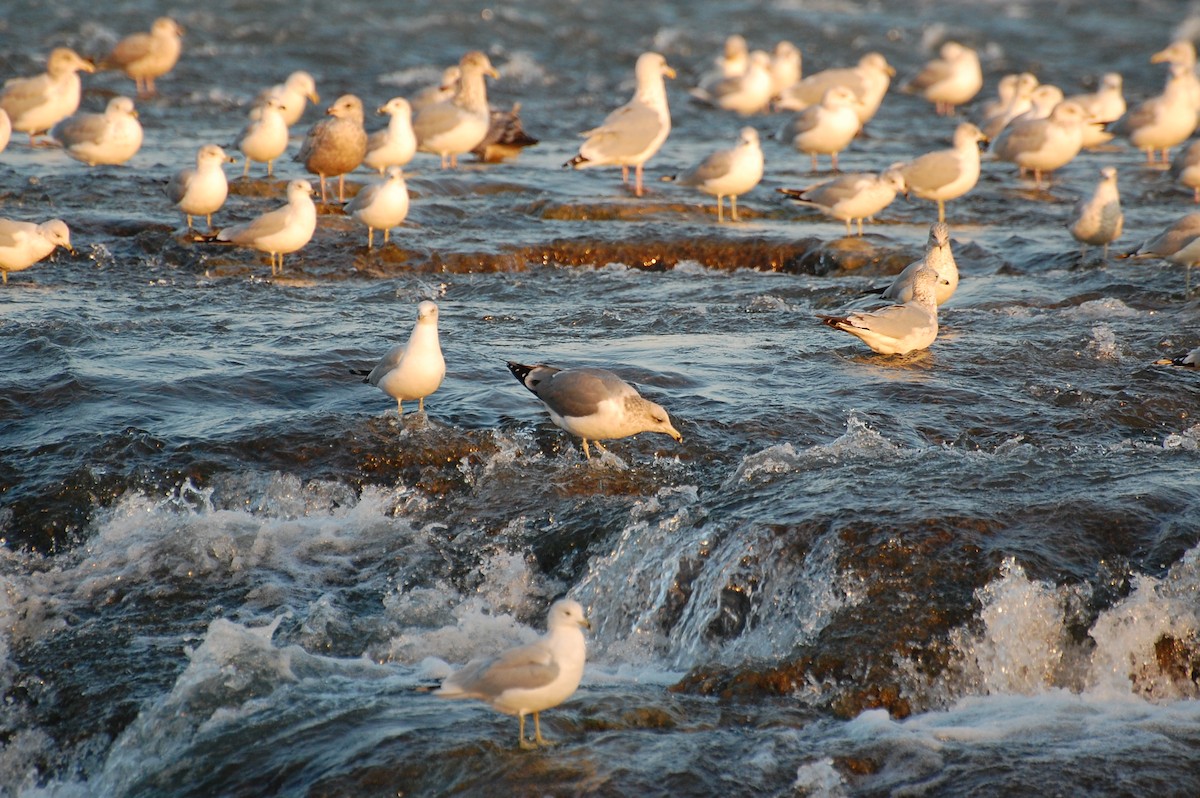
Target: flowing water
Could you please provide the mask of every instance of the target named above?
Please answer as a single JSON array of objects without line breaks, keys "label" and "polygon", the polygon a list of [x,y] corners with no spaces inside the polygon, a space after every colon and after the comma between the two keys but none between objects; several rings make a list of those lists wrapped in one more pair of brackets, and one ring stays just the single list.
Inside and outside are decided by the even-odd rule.
[{"label": "flowing water", "polygon": [[[981,50],[990,95],[1000,74],[1027,69],[1073,93],[1118,70],[1132,101],[1157,92],[1165,73],[1149,54],[1200,24],[1169,2],[812,2],[629,4],[608,0],[482,6],[458,2],[220,2],[194,7],[15,0],[0,13],[0,75],[28,74],[60,43],[94,56],[164,12],[187,28],[184,59],[140,108],[146,144],[127,166],[90,169],[17,136],[0,158],[0,215],[68,221],[77,248],[12,277],[0,300],[0,793],[20,796],[771,795],[1200,795],[1200,382],[1196,371],[1153,365],[1200,344],[1199,305],[1176,265],[1083,255],[1063,227],[1071,206],[1110,164],[1119,167],[1129,248],[1192,209],[1190,195],[1125,144],[1077,158],[1042,192],[991,162],[975,192],[948,207],[962,282],[930,350],[904,358],[881,357],[814,318],[842,308],[920,254],[934,210],[930,202],[897,200],[860,239],[843,239],[843,225],[787,203],[774,189],[811,183],[808,159],[768,137],[764,184],[742,199],[743,222],[718,226],[710,200],[660,180],[734,140],[743,123],[774,134],[785,116],[738,118],[701,107],[686,96],[732,30],[765,48],[786,37],[801,47],[809,73],[879,49],[905,78],[950,37]],[[389,247],[367,251],[364,233],[333,204],[323,207],[316,237],[271,280],[265,255],[191,240],[160,188],[207,141],[232,142],[257,91],[301,67],[314,73],[323,100],[294,131],[297,137],[339,93],[357,92],[369,109],[424,88],[467,49],[484,49],[503,76],[489,86],[495,105],[520,101],[526,129],[542,141],[512,162],[443,172],[424,154],[407,168],[413,210]],[[557,746],[529,754],[516,749],[516,721],[475,702],[447,703],[427,692],[456,665],[539,635],[548,603],[563,593],[581,601],[595,624],[582,688],[542,720]],[[504,360],[610,366],[668,408],[685,442],[651,434],[617,441],[591,462],[505,369]],[[562,171],[584,131],[630,95],[635,56],[653,47],[680,72],[668,88],[675,126],[637,200],[612,170]],[[420,300],[437,301],[448,376],[423,413],[398,416],[391,399],[350,375],[408,336]],[[919,99],[892,90],[866,133],[843,154],[842,168],[873,170],[946,144],[954,125]],[[237,181],[217,225],[245,219],[282,201],[284,180],[305,173],[285,156],[274,180]],[[84,107],[94,111],[133,82],[109,72],[85,77]]]}]

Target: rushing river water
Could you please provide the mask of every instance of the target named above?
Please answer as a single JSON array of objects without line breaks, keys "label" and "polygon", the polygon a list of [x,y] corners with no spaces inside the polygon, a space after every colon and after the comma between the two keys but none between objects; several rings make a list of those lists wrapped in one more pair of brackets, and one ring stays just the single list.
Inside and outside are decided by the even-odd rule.
[{"label": "rushing river water", "polygon": [[[785,37],[802,48],[806,73],[881,51],[905,79],[951,37],[981,51],[989,98],[1001,74],[1028,69],[1074,93],[1119,70],[1131,102],[1159,91],[1165,70],[1148,59],[1174,36],[1200,31],[1182,4],[1163,2],[616,2],[222,2],[201,6],[13,1],[0,14],[0,77],[33,73],[57,44],[98,57],[120,37],[170,13],[187,29],[183,60],[140,108],[146,144],[127,166],[90,168],[17,137],[0,156],[0,216],[68,221],[76,247],[11,278],[0,297],[0,791],[18,796],[773,795],[1200,795],[1200,373],[1153,363],[1200,345],[1200,298],[1184,296],[1184,270],[1164,262],[1082,256],[1063,224],[1106,164],[1119,168],[1128,249],[1193,209],[1190,193],[1124,143],[1079,156],[1041,192],[997,162],[948,214],[962,280],[932,348],[907,358],[880,357],[815,318],[844,308],[921,253],[935,206],[898,198],[860,238],[775,192],[812,183],[808,159],[772,137],[787,115],[740,118],[695,104],[687,95],[731,31],[766,49]],[[300,135],[340,93],[357,92],[369,109],[429,85],[467,49],[484,49],[503,76],[488,86],[494,105],[521,103],[525,128],[542,142],[508,163],[442,171],[424,154],[406,168],[413,207],[389,247],[367,251],[364,232],[334,205],[323,206],[315,238],[272,280],[265,255],[191,240],[161,187],[205,142],[232,143],[258,90],[303,67],[320,90],[273,179],[236,180],[218,226],[280,204]],[[475,702],[446,703],[427,691],[456,666],[540,634],[549,602],[566,593],[592,617],[588,667],[578,693],[542,718],[555,747],[528,754],[515,747],[516,721]],[[669,410],[685,441],[650,434],[617,441],[591,462],[506,369],[507,360],[611,367]],[[635,199],[613,170],[563,171],[584,131],[629,97],[637,54],[658,49],[680,74],[668,87],[675,129],[648,169],[648,195]],[[422,299],[438,302],[448,376],[423,413],[397,416],[393,400],[349,375],[407,337]],[[955,123],[893,85],[877,117],[842,156],[842,169],[871,171],[947,144]],[[744,123],[763,133],[767,176],[739,205],[744,221],[717,226],[710,198],[661,180],[733,141]],[[84,108],[95,111],[133,82],[107,72],[84,76]]]}]

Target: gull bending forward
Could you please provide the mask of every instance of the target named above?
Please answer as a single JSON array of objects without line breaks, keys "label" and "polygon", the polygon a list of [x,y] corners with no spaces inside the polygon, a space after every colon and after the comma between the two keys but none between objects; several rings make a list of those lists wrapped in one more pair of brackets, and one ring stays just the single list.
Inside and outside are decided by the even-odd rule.
[{"label": "gull bending forward", "polygon": [[563,370],[542,364],[530,366],[509,361],[507,365],[515,377],[542,401],[555,424],[566,431],[581,438],[585,457],[590,459],[589,439],[602,451],[605,449],[598,441],[626,437],[643,432],[662,432],[680,443],[683,437],[673,426],[666,411],[659,405],[640,396],[635,388],[610,371],[597,368],[573,368]]},{"label": "gull bending forward", "polygon": [[[573,600],[565,599],[553,603],[547,617],[547,633],[535,642],[507,650],[494,658],[472,661],[448,677],[433,694],[445,698],[472,698],[484,701],[500,712],[517,715],[519,719],[519,746],[527,750],[551,744],[541,736],[539,713],[560,704],[574,694],[581,680],[586,658],[586,643],[582,630],[592,628],[581,605]],[[526,714],[533,714],[535,733],[532,741],[526,739],[524,730]]]}]

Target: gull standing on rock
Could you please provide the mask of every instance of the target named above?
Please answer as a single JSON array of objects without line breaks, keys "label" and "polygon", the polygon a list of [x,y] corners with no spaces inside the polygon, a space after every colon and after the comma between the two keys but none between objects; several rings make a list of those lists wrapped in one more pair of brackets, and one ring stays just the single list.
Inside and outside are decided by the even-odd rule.
[{"label": "gull standing on rock", "polygon": [[938,331],[938,318],[935,291],[939,279],[934,269],[926,267],[917,271],[912,285],[913,297],[903,304],[888,306],[874,311],[838,316],[817,315],[822,323],[858,337],[874,351],[886,355],[897,354],[901,355],[929,347],[936,338]]},{"label": "gull standing on rock", "polygon": [[909,191],[921,198],[936,201],[938,205],[938,222],[945,222],[945,202],[963,196],[974,188],[980,176],[980,161],[979,142],[987,140],[985,136],[973,123],[961,123],[955,130],[952,148],[926,153],[911,161],[897,166]]},{"label": "gull standing on rock", "polygon": [[413,119],[412,127],[416,137],[418,150],[440,156],[442,169],[457,167],[457,156],[470,152],[487,136],[490,120],[485,75],[496,79],[500,76],[486,55],[479,51],[471,51],[464,55],[459,63],[460,75],[454,97],[421,108]]},{"label": "gull standing on rock", "polygon": [[263,108],[269,99],[277,100],[282,109],[285,126],[290,127],[298,122],[306,109],[307,102],[318,103],[320,99],[316,89],[315,81],[311,74],[302,70],[291,73],[283,84],[278,84],[262,91],[256,103],[255,108]]},{"label": "gull standing on rock", "polygon": [[1042,176],[1064,166],[1077,156],[1082,148],[1085,113],[1079,105],[1069,101],[1064,101],[1055,106],[1048,118],[1018,119],[1009,124],[995,141],[990,151],[999,159],[1015,163],[1022,174],[1027,170],[1033,171],[1037,187],[1042,188]]},{"label": "gull standing on rock", "polygon": [[29,134],[31,146],[37,146],[36,137],[46,132],[59,122],[77,112],[81,97],[81,81],[78,75],[79,71],[94,72],[95,66],[68,48],[55,48],[48,58],[45,72],[36,76],[8,79],[0,91],[0,106],[9,116],[13,130]]},{"label": "gull standing on rock", "polygon": [[745,127],[741,130],[738,142],[734,147],[712,153],[699,166],[675,178],[680,185],[690,186],[717,197],[718,211],[718,223],[723,221],[723,197],[730,197],[731,221],[738,221],[737,206],[737,197],[749,191],[759,184],[763,175],[764,163],[758,132],[753,127]]},{"label": "gull standing on rock", "polygon": [[934,285],[935,301],[938,306],[944,304],[954,293],[959,282],[959,272],[951,250],[949,227],[943,222],[938,222],[931,225],[924,255],[921,259],[909,264],[881,294],[881,298],[902,304],[911,301],[914,297],[917,272],[924,268],[932,268],[938,277]]},{"label": "gull standing on rock", "polygon": [[121,164],[133,157],[142,145],[143,133],[133,101],[126,97],[118,96],[110,99],[103,114],[87,113],[77,114],[61,122],[52,129],[51,136],[61,143],[68,155],[90,166]]},{"label": "gull standing on rock", "polygon": [[661,432],[681,443],[682,437],[672,424],[666,411],[659,405],[642,397],[635,388],[609,370],[588,367],[561,369],[542,364],[530,366],[509,361],[507,365],[515,377],[544,404],[554,424],[571,434],[581,438],[585,458],[590,459],[589,439],[602,451],[606,450],[599,441],[628,437],[642,432]]},{"label": "gull standing on rock", "polygon": [[409,163],[415,155],[417,144],[412,125],[412,114],[411,107],[407,100],[401,97],[395,97],[377,109],[377,114],[389,116],[388,126],[382,130],[371,133],[368,138],[366,155],[363,162],[368,168],[375,169],[382,175],[386,173],[389,167],[400,167]]},{"label": "gull standing on rock", "polygon": [[[541,736],[539,713],[560,704],[574,694],[582,678],[586,656],[586,642],[581,629],[592,629],[581,605],[573,600],[565,599],[553,603],[547,617],[547,633],[536,642],[507,650],[494,658],[473,661],[449,676],[433,694],[445,698],[473,698],[486,702],[498,711],[519,717],[519,747],[528,750],[551,744]],[[535,733],[532,741],[526,739],[524,731],[526,714],[533,714]]]},{"label": "gull standing on rock", "polygon": [[409,209],[409,197],[401,166],[390,166],[388,170],[388,176],[385,180],[373,183],[362,190],[344,206],[345,212],[353,218],[368,227],[368,247],[373,249],[373,233],[376,228],[384,231],[384,244],[389,241],[390,229],[402,223],[406,217]]},{"label": "gull standing on rock", "polygon": [[671,130],[671,120],[663,77],[674,78],[676,73],[659,53],[649,52],[639,56],[635,69],[637,85],[634,96],[629,102],[610,113],[601,125],[582,134],[588,139],[581,146],[578,154],[564,165],[578,169],[600,166],[622,166],[622,181],[628,183],[628,170],[631,165],[635,168],[635,195],[641,197],[643,193],[643,166],[661,147]]},{"label": "gull standing on rock", "polygon": [[937,115],[953,116],[956,106],[966,104],[978,94],[983,84],[983,76],[978,55],[974,49],[953,41],[947,41],[940,48],[940,57],[929,61],[918,75],[907,84],[906,90],[920,94],[928,101],[934,103]]},{"label": "gull standing on rock", "polygon": [[267,176],[272,177],[273,164],[287,149],[289,134],[286,118],[287,109],[279,98],[271,97],[253,112],[249,121],[236,140],[235,145],[245,156],[243,177],[248,177],[252,162],[264,162],[267,166]]},{"label": "gull standing on rock", "polygon": [[781,136],[801,152],[810,154],[812,171],[818,171],[818,154],[831,155],[833,171],[838,170],[838,153],[849,145],[861,128],[854,92],[843,86],[832,86],[819,104],[805,109],[786,125]]},{"label": "gull standing on rock", "polygon": [[1091,197],[1080,199],[1074,207],[1068,226],[1069,233],[1082,245],[1081,256],[1086,253],[1087,245],[1103,246],[1102,257],[1107,260],[1109,245],[1122,235],[1123,218],[1117,181],[1117,170],[1112,166],[1101,169],[1101,177]]},{"label": "gull standing on rock", "polygon": [[308,171],[319,176],[322,202],[327,202],[326,177],[338,176],[338,200],[344,202],[344,175],[354,170],[362,163],[367,151],[367,134],[363,126],[363,106],[361,100],[353,94],[347,94],[338,98],[326,111],[328,117],[314,124],[308,133],[295,160],[303,164]]},{"label": "gull standing on rock", "polygon": [[181,54],[183,29],[170,17],[162,17],[155,20],[150,31],[132,34],[121,40],[103,63],[103,68],[120,70],[135,81],[138,98],[146,98],[156,94],[155,79],[169,72],[176,64]]},{"label": "gull standing on rock", "polygon": [[418,318],[407,343],[391,348],[372,370],[351,370],[353,374],[367,377],[362,381],[377,387],[397,401],[398,413],[404,415],[403,400],[415,400],[419,402],[418,412],[424,412],[424,398],[435,392],[441,386],[445,373],[445,363],[440,347],[438,333],[438,307],[431,301],[423,301],[418,306]]},{"label": "gull standing on rock", "polygon": [[317,220],[316,208],[312,200],[313,188],[307,180],[295,179],[288,183],[286,205],[264,214],[249,222],[224,228],[217,235],[215,239],[253,248],[270,255],[272,275],[281,274],[283,270],[283,256],[299,250],[310,241],[315,231]]},{"label": "gull standing on rock", "polygon": [[799,204],[817,208],[828,215],[845,222],[847,236],[852,235],[852,221],[858,221],[858,235],[863,235],[863,218],[870,218],[888,206],[895,199],[896,194],[905,190],[904,178],[898,169],[890,169],[880,174],[864,173],[851,173],[801,189],[778,189]]},{"label": "gull standing on rock", "polygon": [[194,216],[205,216],[209,229],[213,229],[211,215],[221,208],[227,198],[228,184],[223,165],[235,162],[222,148],[214,144],[207,144],[200,148],[196,157],[196,169],[183,169],[174,175],[167,185],[167,193],[172,202],[185,214],[187,226],[191,231]]},{"label": "gull standing on rock", "polygon": [[62,220],[54,219],[38,224],[22,221],[0,218],[0,274],[3,284],[7,284],[9,272],[15,272],[24,270],[51,254],[60,245],[73,253],[69,229]]}]

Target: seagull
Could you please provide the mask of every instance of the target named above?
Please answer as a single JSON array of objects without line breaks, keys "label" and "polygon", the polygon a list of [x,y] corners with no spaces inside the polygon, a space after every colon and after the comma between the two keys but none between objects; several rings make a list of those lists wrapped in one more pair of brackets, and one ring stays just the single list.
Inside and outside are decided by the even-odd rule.
[{"label": "seagull", "polygon": [[369,134],[366,154],[363,160],[364,165],[384,175],[390,166],[402,167],[412,160],[416,151],[416,138],[412,128],[411,107],[404,97],[395,97],[377,109],[377,114],[389,116],[388,127]]},{"label": "seagull", "polygon": [[1174,365],[1184,367],[1191,367],[1195,368],[1200,367],[1200,346],[1183,355],[1174,359],[1168,358],[1155,361],[1155,365]]},{"label": "seagull", "polygon": [[751,190],[760,182],[763,175],[764,161],[757,130],[751,127],[743,127],[736,145],[731,148],[719,150],[711,154],[695,168],[677,177],[676,181],[682,185],[694,187],[706,193],[716,196],[718,201],[718,223],[723,221],[723,197],[730,196],[731,219],[738,222],[737,197]]},{"label": "seagull", "polygon": [[409,197],[401,166],[390,166],[387,179],[371,184],[362,190],[344,206],[345,213],[368,227],[368,247],[373,249],[373,230],[378,229],[383,230],[385,244],[389,241],[390,229],[399,225],[406,218],[409,208]]},{"label": "seagull", "polygon": [[45,73],[30,77],[8,79],[0,90],[0,106],[10,118],[13,130],[29,134],[31,146],[37,146],[36,137],[78,111],[81,97],[80,71],[95,72],[95,66],[68,48],[55,48],[48,58]]},{"label": "seagull", "polygon": [[445,376],[445,363],[440,347],[438,335],[438,307],[433,301],[423,301],[418,306],[418,318],[407,343],[391,348],[372,370],[351,370],[353,374],[366,377],[363,381],[377,387],[385,393],[396,399],[399,414],[404,415],[403,401],[416,399],[419,403],[418,412],[424,412],[424,398],[437,390]]},{"label": "seagull", "polygon": [[494,108],[490,109],[490,115],[488,131],[483,140],[470,151],[481,161],[487,163],[497,163],[511,157],[516,157],[523,148],[538,144],[539,140],[526,133],[520,117],[521,104],[518,102],[513,104],[509,110]]},{"label": "seagull", "polygon": [[62,220],[54,219],[38,224],[22,221],[0,218],[0,274],[3,284],[8,284],[8,272],[15,272],[24,270],[51,254],[57,247],[61,246],[74,253],[70,240],[69,228]]},{"label": "seagull", "polygon": [[68,155],[90,166],[121,164],[133,157],[140,148],[143,140],[143,133],[133,101],[128,97],[118,96],[110,99],[103,114],[87,113],[77,114],[57,124],[51,131],[51,136],[61,143]]},{"label": "seagull", "polygon": [[1137,249],[1118,256],[1120,258],[1160,258],[1165,259],[1174,254],[1192,239],[1200,235],[1200,212],[1196,212],[1184,216],[1173,223],[1162,232],[1156,236],[1143,242]]},{"label": "seagull", "polygon": [[585,458],[590,459],[589,439],[605,452],[600,441],[626,437],[643,432],[661,432],[681,443],[683,437],[672,425],[667,412],[659,405],[642,397],[635,388],[612,372],[604,369],[588,367],[561,369],[543,364],[531,366],[508,361],[508,368],[523,385],[542,401],[555,425],[581,438]]},{"label": "seagull", "polygon": [[934,286],[935,300],[938,306],[944,304],[954,293],[959,282],[959,271],[951,250],[949,227],[943,222],[938,222],[931,225],[924,255],[921,259],[913,262],[900,272],[891,284],[881,292],[881,298],[902,304],[911,301],[914,296],[914,288],[917,272],[924,268],[932,268],[938,278]]},{"label": "seagull", "polygon": [[771,99],[776,100],[801,79],[802,69],[802,53],[791,41],[782,40],[775,45],[771,55],[770,70],[772,86],[771,91]]},{"label": "seagull", "polygon": [[162,17],[155,20],[150,31],[132,34],[121,40],[103,63],[105,69],[119,69],[134,80],[139,98],[151,97],[156,93],[155,80],[170,71],[176,64],[181,54],[183,29],[170,17]]},{"label": "seagull", "polygon": [[1084,109],[1087,119],[1084,129],[1083,145],[1085,149],[1092,149],[1108,142],[1114,137],[1113,133],[1105,129],[1107,125],[1121,118],[1128,111],[1123,92],[1123,77],[1117,72],[1108,72],[1102,76],[1099,88],[1095,92],[1073,95],[1066,98],[1078,104]]},{"label": "seagull", "polygon": [[1172,177],[1182,185],[1192,190],[1194,203],[1200,203],[1200,140],[1196,140],[1179,152],[1172,161],[1169,172]]},{"label": "seagull", "polygon": [[455,94],[449,99],[423,107],[417,111],[412,123],[419,151],[440,155],[442,169],[456,167],[458,156],[469,152],[483,140],[489,128],[490,112],[487,100],[485,76],[499,78],[499,74],[485,54],[479,51],[470,51],[463,56],[459,65],[460,73]]},{"label": "seagull", "polygon": [[635,167],[635,193],[639,198],[643,195],[642,181],[644,164],[656,153],[671,131],[671,121],[663,77],[674,78],[676,74],[661,54],[649,52],[639,56],[635,69],[637,87],[634,96],[629,102],[610,113],[601,125],[582,134],[587,139],[580,148],[579,153],[563,166],[577,168],[616,165],[622,167],[622,180],[627,183],[629,166]]},{"label": "seagull", "polygon": [[[519,746],[526,750],[551,744],[541,736],[539,713],[560,704],[574,694],[582,678],[586,655],[586,643],[582,629],[592,629],[581,605],[574,600],[564,599],[551,605],[547,618],[547,634],[530,644],[509,649],[494,658],[470,662],[447,678],[433,694],[446,698],[472,698],[484,701],[500,712],[517,715],[519,719]],[[532,741],[526,739],[524,730],[526,714],[533,714],[535,733]]]},{"label": "seagull", "polygon": [[732,34],[726,38],[723,47],[722,53],[713,59],[713,69],[703,75],[698,85],[700,91],[709,92],[713,86],[729,78],[735,78],[745,73],[748,67],[750,51],[746,40],[741,34]]},{"label": "seagull", "polygon": [[947,41],[940,48],[939,57],[928,62],[920,72],[905,86],[908,91],[919,93],[928,101],[934,103],[937,115],[953,116],[956,106],[965,104],[975,97],[983,85],[983,77],[977,51],[954,41]]},{"label": "seagull", "polygon": [[[313,188],[307,180],[295,179],[288,183],[286,205],[264,214],[249,222],[225,228],[217,234],[215,239],[253,248],[271,255],[272,276],[283,271],[283,256],[299,250],[310,241],[315,231],[317,218],[316,208],[312,200]],[[278,257],[278,273],[276,269],[276,257]]]},{"label": "seagull", "polygon": [[265,162],[267,166],[267,177],[272,176],[273,162],[286,151],[289,136],[286,118],[288,109],[279,97],[270,97],[258,108],[233,144],[245,155],[243,178],[248,176],[252,162]]},{"label": "seagull", "polygon": [[883,100],[895,71],[880,53],[872,52],[863,55],[855,67],[828,69],[803,78],[784,93],[777,105],[781,109],[799,111],[820,103],[829,89],[834,86],[844,86],[853,92],[857,101],[855,107],[861,125],[866,125],[874,116]]},{"label": "seagull", "polygon": [[877,310],[840,316],[818,315],[822,323],[858,337],[874,351],[884,355],[898,354],[902,355],[929,347],[936,338],[938,330],[937,306],[935,292],[939,278],[933,268],[921,268],[916,273],[913,283],[913,297],[903,304],[888,306]]},{"label": "seagull", "polygon": [[835,172],[838,168],[838,153],[849,145],[861,128],[855,95],[848,87],[835,85],[829,88],[820,103],[804,110],[785,126],[781,138],[789,140],[796,149],[811,155],[812,171],[818,171],[818,154],[830,154],[832,161],[832,167]]},{"label": "seagull", "polygon": [[898,169],[890,169],[878,174],[868,173],[851,173],[801,189],[778,189],[799,204],[817,208],[828,215],[845,222],[847,236],[851,235],[853,220],[858,221],[858,235],[863,235],[863,219],[872,217],[885,208],[895,199],[896,194],[905,190],[904,178]]},{"label": "seagull", "polygon": [[363,106],[361,100],[353,94],[347,94],[338,98],[326,111],[327,117],[313,125],[294,160],[303,164],[308,171],[319,176],[322,202],[326,202],[326,177],[338,176],[338,200],[344,202],[344,175],[358,167],[366,156],[368,135],[363,127]]},{"label": "seagull", "polygon": [[1009,124],[994,142],[990,151],[999,159],[1015,163],[1022,174],[1027,170],[1033,171],[1037,187],[1041,188],[1043,174],[1049,173],[1065,165],[1077,156],[1082,148],[1085,113],[1081,107],[1073,102],[1064,101],[1057,104],[1047,118],[1018,119]]},{"label": "seagull", "polygon": [[318,103],[320,99],[316,89],[315,80],[307,71],[299,70],[290,74],[283,84],[277,84],[261,92],[255,105],[256,109],[265,106],[269,99],[277,99],[283,110],[283,117],[286,126],[290,127],[298,122],[306,109],[307,102]]},{"label": "seagull", "polygon": [[449,100],[454,97],[461,75],[461,68],[456,64],[444,69],[440,81],[436,84],[423,89],[416,94],[409,102],[414,113],[418,112],[428,106]]},{"label": "seagull", "polygon": [[731,110],[743,116],[756,114],[768,107],[772,96],[773,83],[771,72],[771,58],[765,51],[755,50],[750,55],[746,70],[741,74],[724,78],[709,86],[693,89],[691,93],[698,100],[725,110]]},{"label": "seagull", "polygon": [[926,153],[911,161],[895,166],[900,172],[909,191],[921,198],[937,201],[938,207],[938,221],[945,222],[945,202],[963,196],[974,188],[980,176],[980,156],[978,144],[987,138],[973,123],[961,123],[955,130],[952,148]]},{"label": "seagull", "polygon": [[222,148],[214,144],[207,144],[200,148],[196,157],[196,169],[182,169],[172,177],[166,188],[169,198],[185,215],[188,230],[192,229],[193,216],[205,215],[210,231],[212,227],[211,215],[222,207],[228,195],[228,182],[223,168],[224,164],[234,162],[233,158],[227,155]]},{"label": "seagull", "polygon": [[1170,148],[1180,144],[1188,138],[1196,127],[1196,107],[1193,97],[1195,75],[1192,67],[1172,63],[1167,82],[1162,93],[1139,104],[1110,126],[1112,131],[1127,138],[1132,145],[1146,153],[1146,163],[1151,166],[1156,162],[1155,153],[1161,149],[1163,163],[1167,163]]},{"label": "seagull", "polygon": [[0,153],[6,148],[10,140],[12,131],[12,124],[7,112],[0,108]]},{"label": "seagull", "polygon": [[1101,169],[1101,179],[1090,197],[1080,199],[1075,206],[1067,226],[1070,233],[1082,246],[1081,255],[1086,252],[1087,245],[1099,245],[1103,247],[1102,258],[1107,259],[1109,245],[1121,235],[1124,219],[1121,207],[1117,181],[1117,170],[1110,166]]}]

